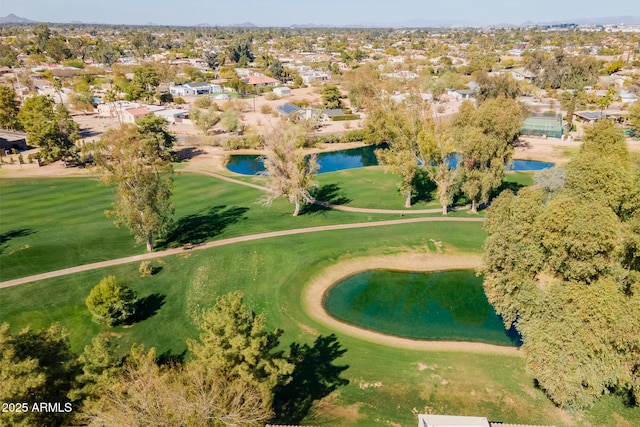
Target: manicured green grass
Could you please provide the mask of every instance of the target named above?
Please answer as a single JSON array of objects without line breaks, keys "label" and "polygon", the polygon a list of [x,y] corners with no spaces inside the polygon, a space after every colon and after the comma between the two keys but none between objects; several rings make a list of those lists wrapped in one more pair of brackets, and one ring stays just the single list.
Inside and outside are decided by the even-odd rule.
[{"label": "manicured green grass", "polygon": [[[408,209],[404,208],[405,199],[398,190],[400,179],[397,175],[385,172],[384,167],[380,166],[371,166],[363,168],[350,169],[334,172],[319,174],[316,179],[318,186],[316,195],[319,199],[337,204],[362,208],[401,210],[409,211],[413,210],[441,208],[437,195],[434,187],[423,181],[419,187],[421,192],[412,199],[412,207]],[[514,189],[519,186],[528,186],[533,185],[533,172],[521,171],[506,172],[504,188],[510,188]],[[264,176],[248,176],[229,173],[224,174],[239,180],[265,186],[269,179]],[[462,195],[455,201],[454,205],[461,206],[469,202]]]},{"label": "manicured green grass", "polygon": [[[485,235],[481,223],[446,223],[411,224],[297,235],[236,244],[159,259],[160,273],[140,279],[137,263],[90,271],[0,290],[0,322],[10,322],[14,332],[28,325],[42,329],[57,321],[69,330],[73,349],[79,352],[97,333],[108,330],[125,353],[133,342],[156,347],[160,353],[181,354],[186,350],[185,338],[197,336],[194,318],[202,307],[210,307],[218,295],[242,289],[251,308],[266,315],[269,328],[284,328],[283,349],[291,342],[311,342],[315,335],[334,332],[308,316],[302,307],[301,297],[305,283],[338,260],[362,256],[434,250],[429,239],[443,241],[446,253],[480,253]],[[302,424],[349,426],[396,425],[414,426],[419,412],[479,415],[504,422],[586,426],[640,425],[640,410],[624,407],[616,397],[603,398],[593,409],[576,417],[557,410],[525,373],[523,358],[500,355],[407,350],[375,344],[339,333],[339,340],[348,353],[338,362],[350,365],[344,375],[352,382]],[[1,179],[0,184],[0,233],[3,237],[0,256],[2,280],[78,264],[143,252],[124,228],[118,231],[102,212],[110,206],[112,190],[92,179],[18,180]],[[313,211],[295,219],[291,218],[292,206],[278,201],[269,209],[255,203],[261,191],[197,175],[185,174],[177,177],[175,187],[176,218],[181,230],[168,245],[182,244],[183,240],[202,241],[281,229],[397,218],[389,215],[367,215],[330,211]],[[92,322],[84,301],[92,286],[108,274],[115,274],[120,282],[135,289],[141,298],[152,297],[149,317],[129,327],[118,327],[110,329]],[[349,204],[370,203],[395,191],[395,181],[385,187],[382,181],[398,177],[386,174],[379,168],[365,168],[346,175],[339,173],[322,175],[321,185],[336,185],[334,196],[350,198]],[[506,181],[519,185],[530,185],[530,173],[511,173]],[[370,191],[367,186],[378,186],[378,178],[384,190]]]},{"label": "manicured green grass", "polygon": [[[198,336],[193,319],[201,308],[212,306],[216,296],[241,289],[254,310],[265,314],[269,328],[284,328],[283,348],[291,342],[311,342],[316,334],[327,334],[333,331],[309,317],[301,307],[301,297],[305,284],[318,273],[338,260],[368,255],[401,253],[406,250],[429,251],[429,239],[442,240],[447,253],[469,252],[480,253],[484,236],[481,223],[422,223],[417,224],[315,233],[254,241],[162,258],[156,263],[163,268],[158,274],[143,279],[138,276],[137,263],[77,274],[0,290],[0,322],[9,321],[15,331],[29,324],[41,329],[56,321],[68,329],[74,350],[80,351],[97,332],[108,330],[103,326],[92,323],[84,301],[91,287],[106,275],[115,274],[121,282],[135,289],[140,297],[155,295],[162,302],[156,314],[130,327],[117,327],[110,330],[124,352],[134,341],[158,348],[159,353],[181,354],[185,349],[185,338]],[[524,372],[524,360],[516,356],[451,352],[412,351],[370,343],[344,334],[338,334],[339,341],[348,351],[339,362],[350,366],[344,375],[351,381],[315,416],[305,420],[304,424],[345,426],[400,425],[415,425],[417,415],[412,411],[486,416],[493,420],[534,424],[570,425],[576,419],[557,410]],[[600,403],[592,419],[599,425],[616,425],[606,408],[611,407],[632,425],[640,421],[640,411],[624,409],[614,399]]]},{"label": "manicured green grass", "polygon": [[[5,280],[78,265],[106,260],[144,252],[144,246],[137,245],[124,226],[117,230],[112,220],[105,217],[104,211],[110,208],[113,198],[113,190],[96,179],[84,178],[62,178],[58,179],[0,179],[0,235],[2,239],[0,246],[0,279]],[[167,242],[156,242],[159,248],[269,231],[331,224],[361,222],[396,218],[388,215],[374,215],[333,211],[310,206],[297,218],[292,218],[293,206],[282,200],[275,201],[271,207],[265,207],[257,201],[263,196],[259,190],[239,185],[230,184],[211,177],[193,174],[178,174],[175,179],[174,193],[176,229]]]},{"label": "manicured green grass", "polygon": [[533,177],[534,172],[526,171],[511,171],[506,173],[504,181],[506,183],[513,183],[523,187],[530,186],[534,184]]},{"label": "manicured green grass", "polygon": [[[371,167],[345,170],[317,175],[317,180],[321,188],[327,188],[332,189],[336,203],[357,207],[380,209],[391,209],[400,210],[404,209],[405,197],[401,195],[398,189],[400,178],[396,175],[385,172],[383,166],[375,166]],[[425,184],[421,188],[421,194],[413,198],[411,210],[437,208],[441,206],[437,200],[433,187]]]},{"label": "manicured green grass", "polygon": [[52,270],[78,264],[95,262],[139,253],[143,248],[135,247],[133,239],[125,229],[116,229],[112,221],[105,217],[104,210],[110,208],[112,190],[96,179],[78,178],[60,179],[0,179],[0,251],[0,276],[3,280]]}]

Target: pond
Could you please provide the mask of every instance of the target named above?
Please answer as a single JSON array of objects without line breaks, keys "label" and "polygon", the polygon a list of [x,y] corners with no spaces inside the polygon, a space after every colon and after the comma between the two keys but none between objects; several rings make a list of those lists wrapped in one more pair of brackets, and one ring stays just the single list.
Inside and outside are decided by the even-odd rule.
[{"label": "pond", "polygon": [[458,270],[423,273],[379,270],[371,270],[348,277],[334,286],[324,294],[323,304],[328,313],[338,320],[367,329],[398,337],[427,340],[480,342],[505,346],[518,346],[522,343],[516,330],[505,330],[503,322],[488,302],[482,286],[482,277],[476,277],[474,270]]},{"label": "pond", "polygon": [[[365,146],[365,147],[327,152],[318,153],[319,173],[333,172],[335,171],[379,165],[374,152],[379,146]],[[244,175],[255,175],[264,172],[265,168],[260,160],[258,155],[231,155],[229,161],[226,166],[232,172]],[[539,170],[554,167],[553,163],[525,160],[513,160],[513,166],[510,170],[518,171],[531,170]],[[454,167],[457,163],[458,157],[454,156],[451,161]]]},{"label": "pond", "polygon": [[[319,153],[317,156],[320,168],[318,172],[323,173],[356,168],[378,165],[377,159],[373,151],[380,147],[374,146],[366,146],[366,147]],[[240,174],[247,175],[255,175],[264,172],[265,168],[257,155],[232,155],[226,166],[230,171]]]}]

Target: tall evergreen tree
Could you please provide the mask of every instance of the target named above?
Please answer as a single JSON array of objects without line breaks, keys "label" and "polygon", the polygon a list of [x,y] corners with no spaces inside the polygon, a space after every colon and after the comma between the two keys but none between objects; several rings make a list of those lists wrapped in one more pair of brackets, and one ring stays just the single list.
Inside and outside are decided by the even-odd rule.
[{"label": "tall evergreen tree", "polygon": [[264,317],[249,310],[244,301],[242,293],[235,292],[218,298],[214,307],[203,312],[200,324],[201,333],[198,340],[188,340],[187,344],[194,357],[194,363],[198,363],[230,380],[239,379],[254,386],[260,391],[263,401],[270,405],[273,399],[273,390],[279,384],[292,372],[293,367],[277,349],[282,330],[266,331]]},{"label": "tall evergreen tree", "polygon": [[19,107],[20,105],[15,92],[12,88],[5,86],[0,86],[0,129],[17,130],[21,129],[21,125],[18,119]]}]

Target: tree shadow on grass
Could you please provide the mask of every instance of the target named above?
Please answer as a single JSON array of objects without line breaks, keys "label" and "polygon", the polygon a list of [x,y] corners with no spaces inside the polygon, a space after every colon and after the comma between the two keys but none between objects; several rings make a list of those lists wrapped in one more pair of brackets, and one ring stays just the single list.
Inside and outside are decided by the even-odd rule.
[{"label": "tree shadow on grass", "polygon": [[27,236],[34,233],[31,229],[25,228],[20,229],[16,229],[8,231],[4,233],[0,234],[0,254],[2,254],[7,245],[9,241],[15,238]]},{"label": "tree shadow on grass", "polygon": [[157,365],[169,366],[178,364],[182,365],[184,363],[187,351],[187,349],[180,353],[175,353],[171,350],[167,350],[161,354],[157,357]]},{"label": "tree shadow on grass", "polygon": [[277,387],[275,391],[273,406],[275,416],[274,421],[281,424],[297,424],[309,414],[314,402],[324,398],[338,388],[349,384],[349,380],[341,377],[341,373],[347,369],[349,365],[337,365],[333,363],[347,351],[341,347],[335,334],[317,337],[313,345],[293,343],[290,346],[290,354],[287,360],[294,364],[294,370],[291,375],[291,381],[285,385]]},{"label": "tree shadow on grass", "polygon": [[200,212],[180,218],[177,222],[173,230],[167,237],[161,247],[180,246],[188,244],[199,244],[219,234],[228,226],[240,220],[248,209],[245,207],[236,207],[216,206]]},{"label": "tree shadow on grass", "polygon": [[496,197],[505,190],[508,190],[516,194],[518,193],[520,189],[521,189],[527,186],[516,182],[511,182],[503,181],[500,186],[492,191],[490,195],[490,201]]},{"label": "tree shadow on grass", "polygon": [[166,296],[158,293],[155,293],[139,299],[136,303],[135,311],[133,315],[127,319],[126,324],[131,325],[147,319],[155,315],[165,303]]},{"label": "tree shadow on grass", "polygon": [[183,162],[187,160],[189,160],[199,155],[205,154],[203,153],[205,152],[201,149],[196,147],[186,147],[176,152],[176,158],[178,162]]},{"label": "tree shadow on grass", "polygon": [[478,210],[485,210],[490,207],[494,199],[504,191],[507,190],[517,195],[520,189],[527,187],[526,185],[521,184],[514,182],[509,182],[503,181],[500,186],[491,191],[489,198],[489,200],[485,203],[478,205]]},{"label": "tree shadow on grass", "polygon": [[421,201],[426,202],[431,202],[434,198],[434,193],[437,188],[435,183],[430,179],[426,171],[419,169],[417,172],[413,182],[414,184],[415,195],[412,198],[412,204]]},{"label": "tree shadow on grass", "polygon": [[[311,193],[312,197],[319,202],[322,202],[334,205],[342,205],[350,202],[352,200],[344,195],[339,185],[335,184],[327,184],[313,190]],[[328,206],[321,203],[312,203],[304,205],[301,209],[300,214],[308,214],[322,212],[332,209]]]}]

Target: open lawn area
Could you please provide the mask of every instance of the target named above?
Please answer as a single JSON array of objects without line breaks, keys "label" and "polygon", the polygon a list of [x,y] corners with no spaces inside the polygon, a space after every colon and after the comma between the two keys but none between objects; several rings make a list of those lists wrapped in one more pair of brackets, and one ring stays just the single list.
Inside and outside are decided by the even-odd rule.
[{"label": "open lawn area", "polygon": [[[110,208],[113,198],[113,189],[106,186],[97,179],[85,178],[59,178],[55,179],[0,179],[0,237],[0,262],[2,266],[0,280],[6,280],[77,265],[117,258],[145,252],[144,245],[136,245],[134,239],[124,227],[117,229],[111,219],[106,218],[104,211]],[[333,211],[315,206],[307,206],[300,217],[292,219],[293,206],[281,200],[266,208],[259,201],[263,193],[257,189],[227,183],[207,176],[186,173],[175,176],[174,194],[176,227],[166,240],[156,242],[159,249],[269,231],[333,224],[363,222],[399,218],[399,215],[369,214]]]},{"label": "open lawn area", "polygon": [[[363,168],[358,168],[320,174],[316,178],[318,186],[314,194],[318,199],[340,205],[362,208],[398,210],[416,210],[440,208],[435,187],[425,176],[419,177],[418,192],[412,199],[412,206],[408,209],[404,208],[405,197],[400,194],[398,187],[400,180],[399,176],[384,171],[384,166],[370,166]],[[507,172],[503,185],[496,193],[505,189],[511,189],[515,190],[520,187],[533,185],[533,172],[514,171],[516,172]],[[251,176],[234,174],[226,170],[223,174],[238,180],[264,186],[268,184],[268,178],[264,176]],[[469,201],[461,194],[454,202],[454,206],[463,206]]]},{"label": "open lawn area", "polygon": [[[436,253],[452,256],[480,256],[485,235],[481,222],[450,222],[417,223],[320,232],[259,240],[159,257],[153,262],[159,272],[143,279],[138,272],[139,263],[131,263],[0,289],[0,322],[9,322],[14,332],[29,325],[39,330],[57,321],[69,331],[73,350],[80,353],[96,334],[108,330],[124,354],[134,342],[156,347],[165,356],[187,357],[185,339],[197,336],[195,321],[203,308],[212,306],[217,296],[236,290],[243,291],[249,306],[266,317],[269,329],[282,328],[285,332],[281,339],[283,351],[292,342],[311,343],[316,336],[335,333],[347,354],[336,363],[350,365],[344,375],[351,383],[321,402],[302,424],[336,426],[415,426],[418,413],[440,413],[487,416],[490,420],[514,423],[565,426],[640,426],[640,410],[625,407],[617,397],[606,397],[586,413],[572,414],[556,409],[526,373],[522,356],[485,352],[413,350],[375,343],[332,329],[306,312],[302,300],[305,290],[314,277],[339,262],[373,256]],[[117,230],[103,212],[110,207],[112,190],[93,178],[62,178],[58,179],[0,179],[0,232],[2,239],[0,258],[2,280],[144,252],[144,246],[136,246],[126,229]],[[159,245],[159,249],[269,231],[324,225],[398,219],[400,215],[341,212],[312,207],[298,218],[291,218],[292,206],[281,201],[268,208],[256,203],[262,194],[259,190],[196,174],[182,173],[175,177],[176,232]],[[402,209],[402,199],[395,188],[396,176],[385,174],[379,167],[320,175],[320,185],[351,206]],[[103,277],[114,274],[121,283],[135,290],[144,303],[135,325],[110,328],[94,323],[84,301],[91,288]],[[531,184],[531,174],[514,172],[507,177],[510,186]],[[438,207],[425,200],[419,208]],[[459,211],[452,216],[468,215]]]}]

